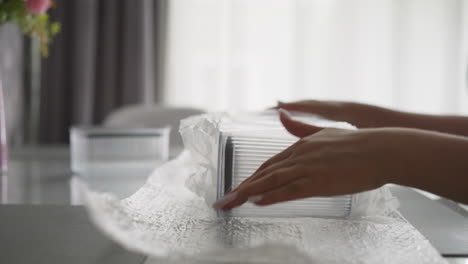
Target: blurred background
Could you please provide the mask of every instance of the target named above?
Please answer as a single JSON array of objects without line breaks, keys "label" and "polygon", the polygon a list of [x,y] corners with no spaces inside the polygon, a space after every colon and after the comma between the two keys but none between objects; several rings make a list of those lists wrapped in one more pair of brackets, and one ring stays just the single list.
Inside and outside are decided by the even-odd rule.
[{"label": "blurred background", "polygon": [[463,0],[169,0],[55,0],[56,6],[49,11],[52,19],[62,23],[61,31],[53,41],[48,58],[41,58],[36,42],[23,38],[17,26],[5,24],[0,27],[0,51],[9,140],[13,146],[36,144],[60,144],[68,142],[70,125],[102,124],[116,111],[128,108],[149,109],[160,106],[178,106],[205,111],[230,110],[259,110],[275,104],[277,100],[286,101],[305,99],[351,100],[417,112],[467,114],[468,100],[466,81],[467,65],[467,25],[468,3]]},{"label": "blurred background", "polygon": [[[79,205],[83,203],[83,179],[91,189],[112,194],[119,198],[128,197],[140,188],[154,169],[180,153],[184,145],[178,133],[179,119],[207,111],[262,110],[281,101],[311,99],[356,101],[402,110],[426,113],[468,115],[468,0],[53,0],[0,0],[0,212],[4,220],[0,226],[0,244],[8,246],[2,252],[17,253],[19,258],[31,258],[25,263],[53,263],[70,253],[70,259],[60,263],[75,263],[78,256],[90,256],[93,263],[109,256],[112,262],[125,261],[110,245],[96,245],[98,230],[75,228],[88,217],[80,208],[18,209],[17,213],[6,211],[2,204]],[[414,226],[446,257],[467,256],[468,207],[428,193],[422,196],[409,189],[391,189],[401,201],[401,214]],[[26,219],[41,230],[33,236],[24,236]],[[50,43],[45,37],[59,30]],[[6,138],[4,132],[3,115],[6,115]],[[26,245],[39,250],[25,252]],[[55,29],[48,21],[61,23]],[[74,127],[70,145],[70,127]],[[48,56],[42,56],[48,45]],[[43,8],[33,8],[41,3]]]}]

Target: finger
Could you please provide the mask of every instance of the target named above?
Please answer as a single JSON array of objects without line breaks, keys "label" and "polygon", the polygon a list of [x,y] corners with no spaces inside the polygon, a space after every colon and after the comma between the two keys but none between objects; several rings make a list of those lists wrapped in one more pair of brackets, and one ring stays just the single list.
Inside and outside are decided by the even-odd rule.
[{"label": "finger", "polygon": [[230,193],[237,191],[241,186],[259,178],[264,176],[264,172],[267,172],[267,170],[273,169],[277,167],[283,166],[283,167],[287,164],[281,164],[281,162],[288,159],[295,150],[297,146],[300,142],[298,141],[293,144],[281,152],[275,155],[271,158],[266,161],[258,168],[256,170],[252,175],[252,176],[245,180],[238,186],[229,192]]},{"label": "finger", "polygon": [[238,186],[229,192],[230,193],[237,191],[240,186],[260,177],[264,174],[260,174],[268,168],[285,160],[289,158],[293,152],[298,142],[296,142],[281,152],[275,155],[266,161],[258,168],[256,170],[252,175],[252,176],[245,180]]},{"label": "finger", "polygon": [[278,103],[276,108],[279,109],[281,108],[289,111],[293,111],[309,113],[313,114],[326,115],[329,111],[328,103],[326,102],[314,100],[308,100],[306,101],[300,101],[287,103],[279,102]]},{"label": "finger", "polygon": [[281,108],[286,109],[291,111],[304,112],[310,112],[308,111],[307,110],[307,101],[299,101],[295,102],[287,103],[281,101],[277,101],[277,102],[276,106],[270,107],[266,109],[274,109],[278,110]]},{"label": "finger", "polygon": [[[248,197],[240,197],[238,196],[238,192],[233,192],[235,193],[231,193],[225,196],[214,204],[213,203],[213,207],[216,209],[219,209],[223,211],[231,210],[231,209],[239,206],[243,204],[248,201]],[[226,196],[227,198],[227,202],[222,204],[222,205],[217,207],[216,204],[225,199]],[[228,198],[232,195],[233,195],[233,199]]]},{"label": "finger", "polygon": [[267,166],[262,169],[257,169],[255,173],[254,173],[249,177],[243,181],[235,188],[230,192],[234,192],[239,190],[238,189],[245,185],[262,178],[275,170],[282,168],[288,167],[292,165],[293,165],[293,161],[289,160],[289,156],[284,159]]},{"label": "finger", "polygon": [[324,128],[306,124],[298,121],[293,120],[290,115],[287,111],[283,109],[279,109],[280,115],[280,120],[283,125],[288,131],[290,133],[295,136],[302,138],[318,132],[322,130]]},{"label": "finger", "polygon": [[[294,135],[300,137],[304,137],[311,134],[316,133],[324,128],[309,125],[293,120],[289,117],[289,113],[285,111],[280,109],[280,119],[283,124],[288,131]],[[284,160],[288,158],[292,153],[298,143],[298,141],[285,150],[276,155],[268,160],[264,163],[256,170],[252,176],[247,179],[228,193],[226,195],[233,193],[238,191],[240,187],[266,175],[262,172],[274,164],[279,163]]]},{"label": "finger", "polygon": [[312,193],[309,187],[310,185],[310,179],[300,179],[281,186],[280,187],[269,191],[265,193],[251,198],[251,201],[260,206],[264,206],[294,200],[315,196],[313,192]]},{"label": "finger", "polygon": [[306,175],[297,168],[298,167],[291,166],[279,168],[269,173],[263,177],[252,181],[242,187],[238,190],[239,196],[244,196],[249,197],[265,193],[274,189],[278,188]]},{"label": "finger", "polygon": [[277,110],[279,109],[281,105],[286,104],[283,102],[278,100],[276,105],[271,107],[266,108],[269,110],[275,110],[273,109]]},{"label": "finger", "polygon": [[295,180],[250,199],[254,203],[261,206],[274,204],[282,202],[311,197],[326,197],[342,195],[346,195],[362,191],[370,190],[372,188],[356,188],[355,183],[349,183],[337,182],[337,179],[330,179],[330,177],[323,174],[319,175],[316,171],[315,173],[309,173],[304,177],[299,177]]},{"label": "finger", "polygon": [[227,204],[221,209],[225,210],[229,210],[233,208],[241,205],[247,201],[250,197],[254,197],[258,195],[269,191],[279,187],[293,180],[298,177],[299,173],[297,169],[292,167],[285,168],[279,169],[262,178],[262,179],[243,186],[236,193],[236,199],[235,199]]}]

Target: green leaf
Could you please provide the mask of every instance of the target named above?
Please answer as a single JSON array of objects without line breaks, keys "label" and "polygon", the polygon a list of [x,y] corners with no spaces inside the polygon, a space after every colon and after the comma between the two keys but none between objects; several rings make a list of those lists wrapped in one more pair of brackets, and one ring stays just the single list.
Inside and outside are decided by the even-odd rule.
[{"label": "green leaf", "polygon": [[9,22],[18,24],[24,34],[34,38],[38,38],[41,43],[41,50],[44,57],[47,57],[48,53],[48,47],[52,40],[52,37],[61,31],[61,24],[57,22],[50,22],[48,14],[30,14],[26,7],[25,0],[7,0],[0,2],[0,24]]}]

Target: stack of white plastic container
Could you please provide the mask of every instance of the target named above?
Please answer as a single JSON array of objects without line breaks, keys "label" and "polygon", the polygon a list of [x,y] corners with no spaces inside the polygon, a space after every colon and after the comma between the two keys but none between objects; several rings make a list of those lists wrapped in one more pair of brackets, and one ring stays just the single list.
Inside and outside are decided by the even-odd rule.
[{"label": "stack of white plastic container", "polygon": [[[218,199],[252,175],[261,164],[278,153],[295,143],[298,139],[287,133],[278,120],[277,113],[272,114],[254,115],[230,120],[220,127],[218,151],[217,185],[217,195]],[[265,207],[261,207],[248,203],[229,212],[219,211],[219,214],[237,216],[286,216],[290,217],[305,216],[336,217],[345,217],[350,215],[353,199],[352,195],[330,197],[318,197],[287,202]],[[298,116],[303,122],[317,123],[318,118],[307,116]],[[341,123],[333,122],[334,127]],[[352,126],[345,124],[347,128],[353,128]]]}]

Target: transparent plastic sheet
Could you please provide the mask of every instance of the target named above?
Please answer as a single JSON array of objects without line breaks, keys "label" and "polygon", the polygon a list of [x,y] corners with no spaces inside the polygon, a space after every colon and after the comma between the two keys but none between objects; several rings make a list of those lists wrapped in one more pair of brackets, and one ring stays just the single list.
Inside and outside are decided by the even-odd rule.
[{"label": "transparent plastic sheet", "polygon": [[[364,206],[358,216],[346,219],[300,218],[218,217],[205,198],[212,194],[209,176],[211,156],[199,153],[211,153],[207,143],[211,137],[204,137],[218,128],[209,125],[209,129],[204,128],[199,131],[188,132],[187,128],[197,130],[202,122],[207,122],[206,116],[201,119],[198,117],[183,121],[181,129],[186,144],[188,140],[196,140],[200,143],[154,171],[144,186],[133,195],[121,201],[110,194],[92,192],[83,182],[80,188],[92,220],[104,233],[127,248],[150,256],[155,263],[351,263],[446,263],[426,239],[393,209],[381,211],[377,213]],[[391,202],[393,198],[380,196],[380,199],[372,199],[372,203]],[[222,114],[215,119],[223,118]]]},{"label": "transparent plastic sheet", "polygon": [[129,198],[120,201],[112,195],[92,192],[82,185],[83,196],[93,222],[107,235],[128,249],[148,255],[160,263],[351,263],[446,263],[425,238],[396,212],[378,216],[361,217],[357,219],[290,218],[217,217],[214,211],[207,205],[203,199],[187,189],[183,184],[188,177],[195,176],[199,173],[189,153],[185,152],[177,159],[169,162],[156,170],[142,188]]}]

